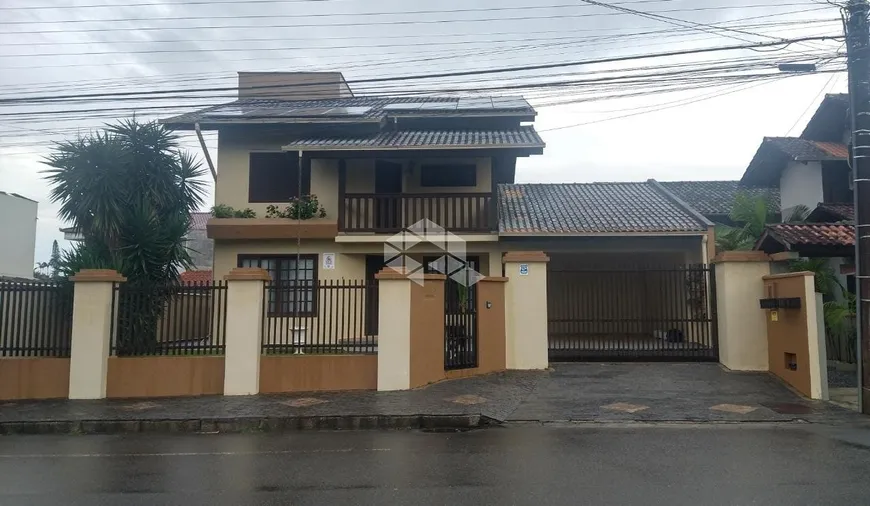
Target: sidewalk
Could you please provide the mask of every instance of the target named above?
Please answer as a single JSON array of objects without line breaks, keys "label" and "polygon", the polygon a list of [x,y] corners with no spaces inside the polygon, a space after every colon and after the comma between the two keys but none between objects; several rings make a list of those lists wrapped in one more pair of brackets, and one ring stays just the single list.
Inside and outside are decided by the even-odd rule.
[{"label": "sidewalk", "polygon": [[544,373],[538,372],[513,372],[439,383],[418,390],[395,392],[315,392],[299,394],[229,397],[217,396],[147,399],[119,399],[90,401],[71,400],[11,402],[0,404],[0,434],[21,433],[101,433],[158,431],[165,432],[239,432],[263,430],[332,429],[473,428],[506,418],[529,393]]},{"label": "sidewalk", "polygon": [[235,397],[212,396],[206,397],[85,401],[34,401],[0,404],[0,434],[21,433],[98,433],[151,431],[232,432],[267,430],[323,429],[471,428],[503,423],[694,422],[802,422],[829,424],[866,424],[870,419],[832,404],[802,399],[768,374],[729,373],[716,364],[579,364],[555,364],[550,372],[510,372],[469,379],[447,381],[416,390],[400,392],[315,392],[302,394]]}]

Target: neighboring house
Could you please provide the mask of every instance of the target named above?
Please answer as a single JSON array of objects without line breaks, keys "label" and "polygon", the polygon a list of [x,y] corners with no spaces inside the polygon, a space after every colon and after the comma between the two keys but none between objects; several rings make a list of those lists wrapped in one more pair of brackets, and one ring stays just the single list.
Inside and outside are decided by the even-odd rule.
[{"label": "neighboring house", "polygon": [[190,271],[211,271],[213,265],[214,245],[213,240],[207,236],[206,225],[211,216],[210,212],[193,212],[191,215],[191,226],[186,237],[188,249],[189,248],[192,264]]},{"label": "neighboring house", "polygon": [[[191,257],[192,263],[191,271],[211,271],[213,259],[213,241],[207,236],[206,225],[211,215],[210,212],[193,212],[191,215],[191,226],[186,237],[187,245]],[[64,240],[75,242],[82,241],[84,237],[73,227],[59,229],[64,235]],[[202,276],[198,275],[197,280],[203,280]],[[208,278],[211,278],[210,273]]]},{"label": "neighboring house", "polygon": [[778,185],[780,190],[782,215],[787,217],[796,206],[806,206],[811,212],[804,223],[771,224],[757,243],[755,248],[769,253],[790,252],[801,257],[830,257],[830,265],[839,276],[842,285],[854,289],[854,249],[855,243],[853,187],[848,145],[851,135],[848,119],[849,96],[840,94],[826,96],[800,137],[781,137],[765,138],[740,182],[746,185]]},{"label": "neighboring house", "polygon": [[771,207],[771,215],[778,215],[780,211],[780,195],[778,187],[759,187],[747,186],[736,180],[730,181],[686,181],[660,182],[661,185],[681,200],[713,222],[728,225],[735,225],[730,217],[737,194],[745,194],[751,197],[765,196]]},{"label": "neighboring house", "polygon": [[[256,211],[258,218],[210,219],[206,230],[214,243],[214,278],[221,279],[234,267],[266,268],[277,286],[297,286],[294,290],[273,292],[269,304],[270,317],[312,313],[317,305],[313,289],[299,292],[297,281],[371,280],[386,264],[431,271],[444,251],[403,231],[433,222],[453,235],[448,245],[461,241],[466,265],[489,277],[503,275],[502,256],[510,251],[543,251],[549,255],[551,343],[566,345],[559,350],[626,351],[641,354],[650,340],[681,342],[690,331],[673,328],[691,320],[688,316],[666,318],[664,312],[686,304],[690,273],[676,269],[670,291],[662,285],[667,276],[654,269],[706,263],[712,254],[712,224],[656,182],[535,185],[514,184],[517,158],[541,154],[545,146],[532,125],[537,112],[521,97],[353,96],[340,73],[323,73],[314,82],[311,74],[239,73],[239,100],[161,121],[174,129],[218,131],[216,203]],[[316,194],[327,216],[304,221],[263,217],[269,205],[286,206],[295,196]],[[613,336],[607,343],[565,344],[572,336]],[[714,353],[712,342],[694,342],[695,350]],[[376,299],[367,297],[367,315],[377,315]],[[706,290],[695,301],[706,308]],[[650,345],[649,351],[663,357],[663,351]],[[312,82],[320,87],[305,96]],[[591,325],[604,330],[581,331]]]},{"label": "neighboring house", "polygon": [[741,180],[742,185],[758,187],[778,187],[780,191],[782,215],[787,216],[794,207],[802,205],[812,210],[821,204],[853,205],[852,176],[848,161],[849,155],[848,144],[850,137],[850,129],[848,123],[848,99],[846,95],[827,95],[800,137],[766,137],[748,166]]},{"label": "neighboring house", "polygon": [[0,228],[3,234],[3,245],[0,249],[0,276],[7,277],[33,279],[35,260],[36,226],[37,222],[38,203],[19,194],[0,191]]}]

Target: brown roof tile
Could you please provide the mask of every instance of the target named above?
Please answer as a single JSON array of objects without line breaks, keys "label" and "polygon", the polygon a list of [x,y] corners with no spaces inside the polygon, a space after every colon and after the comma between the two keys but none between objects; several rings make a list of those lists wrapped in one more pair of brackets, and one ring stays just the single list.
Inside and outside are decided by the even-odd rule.
[{"label": "brown roof tile", "polygon": [[779,241],[792,246],[855,246],[855,227],[851,225],[818,223],[806,224],[796,224],[783,223],[767,225],[767,230],[769,234]]},{"label": "brown roof tile", "polygon": [[213,270],[192,270],[183,272],[180,275],[180,281],[184,284],[204,283],[213,281]]}]

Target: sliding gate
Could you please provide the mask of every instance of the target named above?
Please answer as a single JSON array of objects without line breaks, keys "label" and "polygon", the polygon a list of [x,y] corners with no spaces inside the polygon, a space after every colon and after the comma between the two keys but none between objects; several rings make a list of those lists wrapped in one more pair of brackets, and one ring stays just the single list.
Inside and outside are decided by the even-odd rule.
[{"label": "sliding gate", "polygon": [[715,281],[712,265],[681,265],[672,267],[624,269],[588,269],[552,270],[548,272],[548,316],[549,356],[551,361],[584,360],[691,360],[702,361],[718,359],[717,330],[715,310]]}]

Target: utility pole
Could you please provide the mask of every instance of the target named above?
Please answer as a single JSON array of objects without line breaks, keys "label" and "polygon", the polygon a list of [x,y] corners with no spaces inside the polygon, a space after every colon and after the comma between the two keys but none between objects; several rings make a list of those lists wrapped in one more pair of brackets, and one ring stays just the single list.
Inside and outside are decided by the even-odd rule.
[{"label": "utility pole", "polygon": [[845,10],[845,22],[852,135],[852,165],[854,180],[854,195],[856,226],[856,271],[859,380],[859,400],[861,412],[870,415],[870,28],[867,23],[870,10],[867,0],[849,0]]}]

